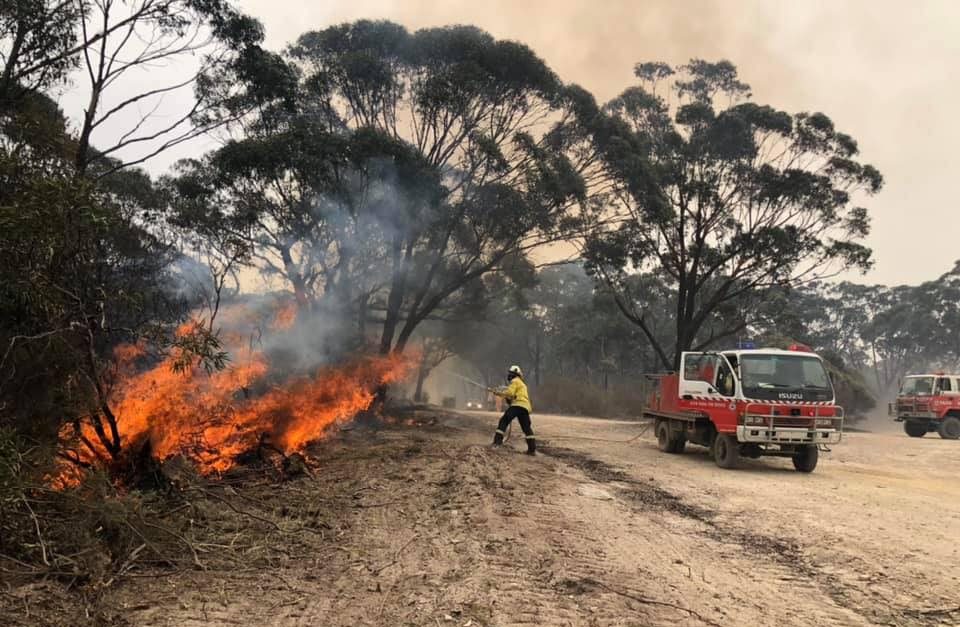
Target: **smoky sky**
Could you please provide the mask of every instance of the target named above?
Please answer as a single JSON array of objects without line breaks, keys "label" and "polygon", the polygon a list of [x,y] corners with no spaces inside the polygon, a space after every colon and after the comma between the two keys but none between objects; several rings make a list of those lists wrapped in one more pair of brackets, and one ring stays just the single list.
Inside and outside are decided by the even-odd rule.
[{"label": "smoky sky", "polygon": [[877,166],[887,179],[883,192],[865,201],[874,221],[868,244],[874,249],[876,266],[866,277],[849,276],[859,282],[914,283],[933,278],[949,269],[960,256],[960,208],[950,191],[960,172],[956,149],[960,142],[960,2],[860,0],[787,2],[779,0],[327,0],[316,2],[245,0],[240,5],[265,23],[271,48],[284,46],[305,30],[360,18],[391,19],[411,28],[459,23],[475,24],[497,37],[526,42],[566,81],[578,83],[606,101],[631,84],[633,64],[654,59],[678,65],[692,58],[728,59],[738,66],[743,80],[752,86],[755,100],[789,111],[822,111],[859,142],[863,158]]},{"label": "smoky sky", "polygon": [[[960,144],[960,2],[952,0],[905,2],[856,0],[791,2],[774,0],[344,0],[240,0],[240,7],[265,23],[268,47],[279,51],[304,31],[362,18],[393,20],[411,29],[452,24],[474,24],[497,37],[522,41],[536,51],[564,81],[580,84],[605,102],[633,83],[632,67],[640,61],[664,61],[677,66],[693,58],[730,60],[739,68],[741,79],[751,85],[755,101],[791,112],[822,111],[859,142],[863,159],[878,167],[887,181],[881,193],[864,201],[872,216],[872,231],[866,243],[874,249],[875,267],[869,274],[843,276],[858,282],[894,284],[928,281],[948,270],[960,256],[960,214],[951,186],[960,176],[956,149]],[[146,164],[153,174],[165,173],[173,162],[216,145],[211,139],[178,147]],[[81,93],[65,93],[60,100],[69,114],[83,113]],[[157,76],[144,76],[139,79],[146,85]]]}]

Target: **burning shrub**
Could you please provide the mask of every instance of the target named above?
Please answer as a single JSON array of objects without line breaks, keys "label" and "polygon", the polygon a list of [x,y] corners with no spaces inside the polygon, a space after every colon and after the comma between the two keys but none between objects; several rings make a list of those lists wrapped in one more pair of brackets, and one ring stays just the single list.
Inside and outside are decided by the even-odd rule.
[{"label": "burning shrub", "polygon": [[[288,351],[305,332],[291,321],[289,307],[281,306],[278,311],[269,311],[272,323],[265,331],[254,309],[237,307],[225,312],[229,327],[221,333],[230,361],[223,369],[210,372],[197,363],[186,365],[182,353],[176,350],[151,365],[143,346],[124,345],[115,350],[116,378],[112,388],[111,405],[123,451],[112,448],[96,415],[67,424],[61,433],[65,461],[56,480],[60,486],[77,485],[81,474],[91,468],[106,468],[115,476],[122,476],[152,460],[160,461],[179,455],[191,460],[205,476],[223,472],[235,465],[237,457],[269,440],[269,445],[286,455],[302,450],[309,443],[322,437],[329,426],[350,419],[371,407],[378,390],[405,377],[410,361],[398,355],[352,358],[341,362],[291,366],[269,350],[277,345]],[[243,328],[252,323],[256,332]]]}]

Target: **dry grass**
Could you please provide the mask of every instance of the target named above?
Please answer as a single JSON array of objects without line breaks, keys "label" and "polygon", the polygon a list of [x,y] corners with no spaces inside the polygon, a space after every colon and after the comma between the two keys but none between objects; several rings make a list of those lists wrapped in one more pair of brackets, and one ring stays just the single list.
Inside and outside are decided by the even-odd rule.
[{"label": "dry grass", "polygon": [[[148,490],[114,486],[105,474],[90,473],[79,487],[59,492],[45,485],[40,468],[29,463],[30,451],[19,450],[8,433],[0,445],[0,624],[71,625],[125,624],[121,617],[103,606],[101,597],[120,580],[186,571],[253,571],[268,568],[310,548],[315,538],[322,537],[329,526],[317,505],[303,505],[296,487],[277,460],[261,460],[215,480],[200,477],[180,459],[166,463]],[[276,488],[279,482],[288,484],[280,497]]]},{"label": "dry grass", "polygon": [[642,415],[643,397],[640,385],[619,383],[609,385],[606,390],[593,384],[577,379],[560,377],[551,377],[541,383],[535,392],[534,404],[537,412],[605,417],[609,418],[636,417]]}]

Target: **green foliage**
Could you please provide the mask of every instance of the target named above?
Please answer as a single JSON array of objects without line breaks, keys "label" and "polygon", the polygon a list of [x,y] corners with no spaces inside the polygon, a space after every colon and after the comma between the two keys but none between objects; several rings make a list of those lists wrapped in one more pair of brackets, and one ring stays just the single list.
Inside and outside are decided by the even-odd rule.
[{"label": "green foliage", "polygon": [[[211,369],[226,363],[212,328],[174,340],[172,329],[195,304],[180,294],[172,263],[179,257],[163,215],[169,198],[146,174],[113,157],[122,148],[155,140],[152,155],[199,131],[182,131],[189,114],[166,130],[139,132],[144,119],[114,145],[94,147],[93,134],[122,110],[137,105],[147,110],[150,97],[160,97],[191,81],[112,98],[117,79],[129,69],[187,54],[212,54],[208,62],[234,68],[264,36],[259,24],[222,0],[172,0],[85,4],[36,0],[17,0],[0,4],[0,182],[0,406],[4,411],[0,426],[12,425],[52,450],[63,422],[93,421],[106,449],[115,455],[122,446],[110,406],[116,374],[112,355],[118,344],[143,341],[155,354],[173,350],[185,360],[200,360]],[[87,63],[90,95],[79,130],[75,131],[66,123],[66,116],[43,91],[62,81],[67,71],[80,62]],[[238,256],[247,252],[221,239],[216,242]],[[194,38],[203,30],[211,34],[200,46]],[[96,44],[96,54],[83,54]],[[207,110],[201,101],[194,112]],[[217,301],[224,285],[217,285]]]},{"label": "green foliage", "polygon": [[101,376],[99,361],[118,342],[131,340],[158,320],[178,318],[182,307],[168,298],[169,287],[163,271],[170,258],[170,249],[143,226],[143,218],[157,209],[157,198],[148,177],[135,171],[119,172],[103,179],[99,185],[74,176],[68,152],[72,139],[68,136],[54,137],[48,130],[66,128],[58,112],[46,109],[53,117],[46,132],[0,152],[0,299],[0,395],[9,413],[48,439],[57,432],[60,417],[85,414],[96,395],[90,380]]},{"label": "green foliage", "polygon": [[65,79],[66,75],[76,64],[76,54],[70,52],[75,50],[77,41],[77,20],[82,9],[79,3],[54,0],[5,0],[0,7],[0,61],[3,65],[0,76],[0,106],[6,108],[21,98],[56,85]]},{"label": "green foliage", "polygon": [[235,119],[236,139],[208,157],[183,164],[179,178],[171,182],[180,224],[191,230],[208,223],[220,223],[255,248],[258,269],[289,284],[301,306],[353,318],[361,341],[366,340],[368,312],[383,312],[379,341],[380,351],[403,350],[420,323],[470,302],[478,279],[513,264],[537,244],[557,238],[561,230],[574,227],[570,207],[586,200],[586,185],[577,166],[569,159],[560,126],[548,133],[545,118],[566,108],[561,84],[551,70],[525,45],[496,39],[476,27],[462,26],[423,29],[412,33],[395,23],[365,20],[304,33],[282,58],[261,56],[203,86],[211,93],[231,93],[218,115]]},{"label": "green foliage", "polygon": [[189,332],[178,334],[170,343],[170,348],[174,353],[172,364],[173,372],[180,373],[191,371],[196,367],[202,367],[208,374],[224,369],[229,363],[229,354],[222,349],[222,344],[218,335],[199,323],[190,326]]},{"label": "green foliage", "polygon": [[[587,240],[585,254],[591,271],[611,289],[625,315],[643,330],[660,355],[664,366],[675,366],[679,352],[732,337],[743,331],[750,319],[720,315],[731,324],[720,329],[710,325],[724,309],[738,309],[747,316],[750,304],[772,288],[824,276],[839,269],[870,267],[870,251],[859,242],[869,230],[866,210],[852,204],[854,197],[879,191],[883,181],[876,169],[856,161],[857,144],[821,113],[792,115],[749,101],[750,88],[739,80],[735,67],[725,60],[714,64],[695,59],[675,72],[664,64],[640,64],[636,72],[644,85],[630,88],[606,106],[609,119],[597,114],[585,129],[602,155],[614,189],[597,209],[597,218],[616,225],[595,230]],[[673,290],[675,340],[664,344],[652,333],[653,315],[629,283],[632,274],[655,273]],[[672,117],[669,101],[652,90],[658,80],[670,78],[677,98]]]}]

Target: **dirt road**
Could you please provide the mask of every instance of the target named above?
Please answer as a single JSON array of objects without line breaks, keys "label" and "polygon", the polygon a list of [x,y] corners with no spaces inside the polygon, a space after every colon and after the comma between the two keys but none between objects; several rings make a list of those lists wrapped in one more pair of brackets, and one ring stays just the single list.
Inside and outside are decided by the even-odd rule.
[{"label": "dirt road", "polygon": [[275,492],[289,509],[291,496],[321,519],[321,532],[285,551],[281,545],[272,568],[250,572],[191,571],[128,579],[105,595],[101,603],[112,625],[485,625],[960,625],[960,445],[933,437],[917,440],[898,434],[853,433],[822,459],[816,473],[803,476],[784,459],[748,460],[739,471],[721,471],[698,446],[679,456],[660,454],[650,432],[630,443],[643,429],[637,423],[535,416],[544,453],[534,458],[519,454],[522,438],[515,437],[503,451],[486,447],[496,417],[488,413],[445,417],[436,426],[395,428],[373,433],[349,433],[317,447],[314,477],[279,485]]}]

